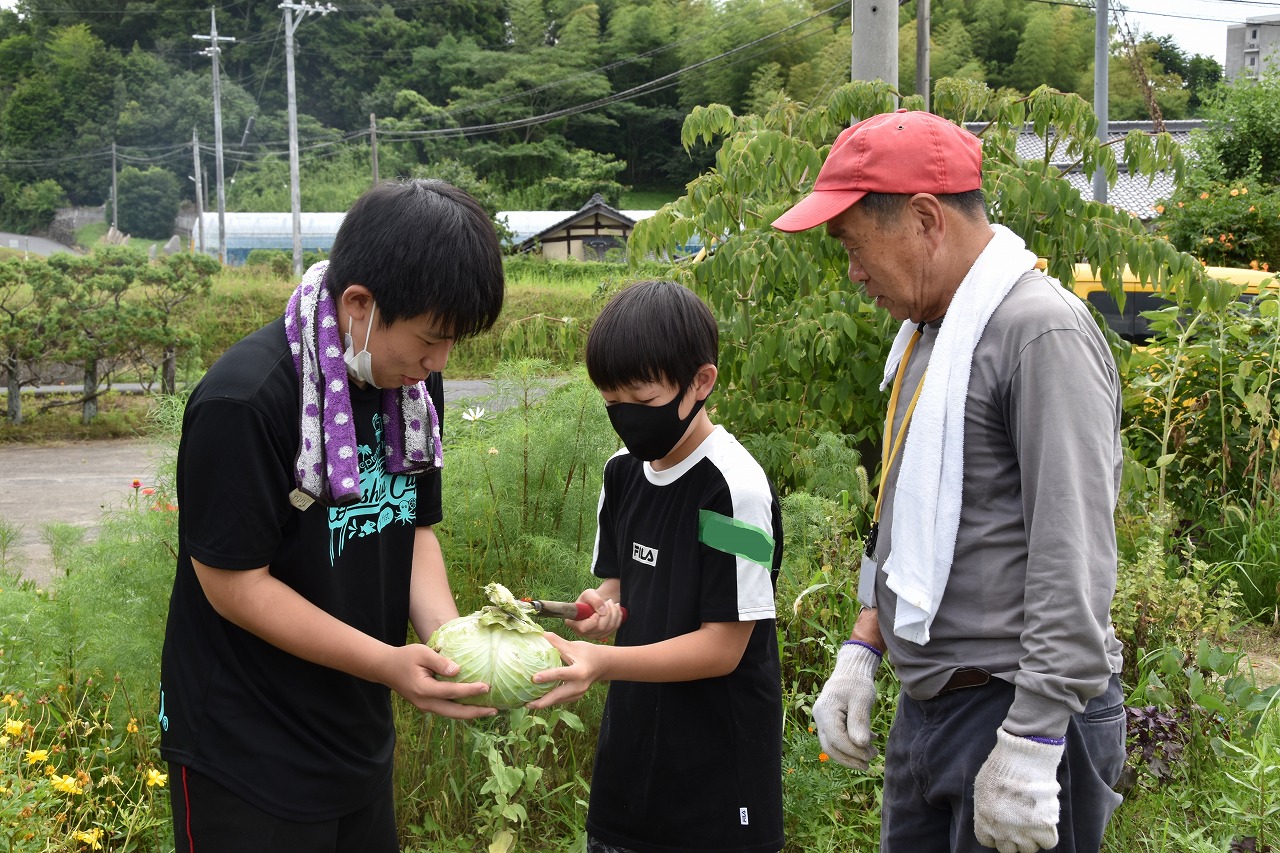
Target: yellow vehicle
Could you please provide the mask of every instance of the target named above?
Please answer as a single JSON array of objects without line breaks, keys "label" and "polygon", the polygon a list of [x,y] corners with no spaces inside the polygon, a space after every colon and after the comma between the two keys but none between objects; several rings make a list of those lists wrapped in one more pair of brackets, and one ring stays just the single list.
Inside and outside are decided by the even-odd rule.
[{"label": "yellow vehicle", "polygon": [[[1148,322],[1141,312],[1161,309],[1169,304],[1151,284],[1143,285],[1137,276],[1126,267],[1123,274],[1124,289],[1127,297],[1122,311],[1116,301],[1105,289],[1098,275],[1085,263],[1075,264],[1074,292],[1093,306],[1120,337],[1135,343],[1145,343],[1150,336]],[[1251,269],[1209,266],[1204,270],[1208,276],[1246,287],[1240,298],[1251,300],[1265,291],[1280,292],[1280,280],[1275,273]]]}]

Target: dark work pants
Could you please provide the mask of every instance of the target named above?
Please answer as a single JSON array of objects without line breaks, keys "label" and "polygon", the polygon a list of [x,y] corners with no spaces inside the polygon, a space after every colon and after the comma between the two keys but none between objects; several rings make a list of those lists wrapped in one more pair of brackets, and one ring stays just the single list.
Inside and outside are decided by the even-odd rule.
[{"label": "dark work pants", "polygon": [[[931,700],[917,701],[902,693],[886,747],[881,848],[882,853],[991,853],[977,842],[974,831],[974,779],[996,742],[996,734],[1014,698],[1014,686],[994,678],[989,684],[957,691]],[[1125,761],[1125,714],[1119,677],[1113,676],[1105,692],[1087,703],[1083,713],[1072,716],[1066,733],[1064,755],[1058,770],[1060,816],[1055,853],[1097,853],[1108,820],[1123,798],[1110,788],[1118,779]]]},{"label": "dark work pants", "polygon": [[170,764],[170,783],[176,853],[398,853],[399,847],[395,818],[392,785],[388,782],[385,792],[363,809],[337,819],[313,823],[289,821],[270,815],[206,777],[179,765]]}]

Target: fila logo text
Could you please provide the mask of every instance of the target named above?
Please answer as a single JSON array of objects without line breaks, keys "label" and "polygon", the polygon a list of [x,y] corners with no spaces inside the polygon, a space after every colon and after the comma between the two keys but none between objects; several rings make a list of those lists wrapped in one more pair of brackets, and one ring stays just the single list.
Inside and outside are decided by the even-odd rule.
[{"label": "fila logo text", "polygon": [[633,542],[632,551],[632,558],[636,561],[651,566],[656,566],[658,555],[657,549],[652,547]]}]

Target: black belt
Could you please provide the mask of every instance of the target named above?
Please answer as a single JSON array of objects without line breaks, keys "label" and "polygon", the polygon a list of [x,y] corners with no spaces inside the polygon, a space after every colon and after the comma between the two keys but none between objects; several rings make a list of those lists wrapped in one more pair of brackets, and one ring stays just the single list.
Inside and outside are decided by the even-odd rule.
[{"label": "black belt", "polygon": [[990,673],[980,668],[967,666],[956,669],[934,698],[939,697],[963,689],[986,685],[991,679]]}]

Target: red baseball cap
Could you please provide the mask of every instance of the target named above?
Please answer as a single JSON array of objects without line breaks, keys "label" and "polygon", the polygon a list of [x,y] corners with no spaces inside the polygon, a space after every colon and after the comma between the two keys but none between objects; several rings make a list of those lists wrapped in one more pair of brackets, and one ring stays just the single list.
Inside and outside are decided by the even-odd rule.
[{"label": "red baseball cap", "polygon": [[900,110],[867,118],[840,133],[820,170],[812,192],[772,223],[773,227],[789,232],[802,231],[824,223],[858,202],[869,192],[895,194],[928,193],[938,195],[963,193],[981,188],[981,142],[974,134],[930,112]]}]

